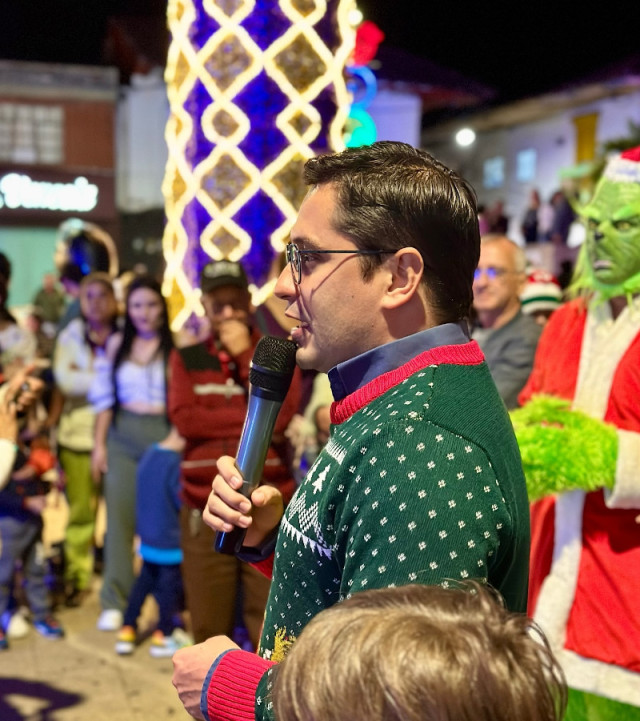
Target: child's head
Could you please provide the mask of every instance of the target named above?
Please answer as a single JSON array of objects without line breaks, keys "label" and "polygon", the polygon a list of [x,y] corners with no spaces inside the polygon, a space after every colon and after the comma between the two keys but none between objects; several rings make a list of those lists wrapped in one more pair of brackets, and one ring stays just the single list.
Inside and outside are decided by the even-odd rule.
[{"label": "child's head", "polygon": [[113,322],[117,314],[117,306],[112,282],[108,274],[100,272],[93,272],[83,278],[80,285],[80,304],[83,317],[90,323],[101,324],[109,324]]},{"label": "child's head", "polygon": [[413,585],[361,592],[319,614],[307,626],[278,669],[273,695],[275,715],[278,721],[514,721],[555,721],[562,717],[566,701],[565,681],[545,639],[529,618],[509,612],[486,588],[474,583],[460,589]]}]

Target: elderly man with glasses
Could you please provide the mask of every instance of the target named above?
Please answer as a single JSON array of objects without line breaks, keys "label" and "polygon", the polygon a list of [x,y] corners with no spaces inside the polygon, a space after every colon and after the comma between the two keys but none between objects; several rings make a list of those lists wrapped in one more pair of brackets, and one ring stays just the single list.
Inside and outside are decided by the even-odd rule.
[{"label": "elderly man with glasses", "polygon": [[382,142],[308,160],[304,179],[310,187],[290,234],[289,265],[280,275],[274,292],[288,304],[286,314],[297,322],[290,335],[296,343],[298,366],[328,372],[333,395],[330,438],[285,511],[276,490],[259,486],[248,500],[238,492],[240,477],[232,458],[220,458],[203,519],[216,531],[247,528],[243,558],[257,564],[273,578],[258,655],[250,655],[220,636],[174,655],[174,683],[187,710],[198,719],[237,719],[272,718],[270,688],[274,666],[316,614],[361,590],[410,584],[455,584],[458,579],[479,578],[500,590],[512,610],[525,610],[529,543],[528,503],[519,454],[509,419],[478,345],[469,339],[467,322],[480,243],[475,194],[467,183],[426,153],[403,143]]},{"label": "elderly man with glasses", "polygon": [[532,317],[522,312],[520,297],[526,283],[526,259],[523,249],[504,235],[487,235],[482,238],[479,264],[474,272],[473,291],[473,303],[476,319],[471,338],[477,341],[483,352],[490,371],[500,394],[509,410],[517,407],[517,396],[524,386],[532,369],[536,348],[542,330]]}]

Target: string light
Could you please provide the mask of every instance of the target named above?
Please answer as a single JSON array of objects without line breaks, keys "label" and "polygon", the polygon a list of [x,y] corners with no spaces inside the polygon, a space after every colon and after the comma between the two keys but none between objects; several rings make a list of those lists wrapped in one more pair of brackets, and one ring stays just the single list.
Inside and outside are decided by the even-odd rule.
[{"label": "string light", "polygon": [[168,298],[174,330],[180,329],[192,314],[202,315],[198,282],[200,268],[211,259],[242,260],[256,298],[266,298],[268,273],[273,258],[282,251],[304,192],[301,175],[303,162],[318,153],[344,149],[343,132],[351,99],[342,75],[356,38],[349,20],[354,0],[168,0],[168,23],[172,38],[168,55],[166,78],[171,113],[165,130],[169,153],[163,185],[167,220],[162,244],[166,262],[164,290]]}]

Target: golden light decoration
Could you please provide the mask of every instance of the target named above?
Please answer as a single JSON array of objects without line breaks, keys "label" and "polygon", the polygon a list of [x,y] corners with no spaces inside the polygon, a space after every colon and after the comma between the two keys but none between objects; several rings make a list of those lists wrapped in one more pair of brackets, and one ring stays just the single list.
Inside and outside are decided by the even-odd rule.
[{"label": "golden light decoration", "polygon": [[355,32],[348,19],[354,0],[169,0],[168,21],[171,37],[166,73],[170,111],[166,132],[169,154],[163,185],[167,221],[163,241],[166,266],[164,289],[169,301],[173,330],[180,329],[191,315],[202,315],[198,285],[199,270],[211,259],[242,260],[251,282],[255,298],[263,298],[268,288],[268,270],[274,257],[281,252],[305,191],[301,177],[303,163],[315,154],[344,149],[343,133],[350,102],[343,72],[355,42]]}]

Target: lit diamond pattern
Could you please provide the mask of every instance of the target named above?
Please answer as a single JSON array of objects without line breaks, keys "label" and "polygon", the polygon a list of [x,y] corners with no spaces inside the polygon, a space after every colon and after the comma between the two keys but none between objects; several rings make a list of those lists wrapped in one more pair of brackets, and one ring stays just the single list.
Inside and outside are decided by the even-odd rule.
[{"label": "lit diamond pattern", "polygon": [[319,152],[343,149],[342,133],[350,100],[342,74],[354,41],[354,34],[346,18],[354,0],[168,0],[168,22],[172,36],[166,72],[170,111],[166,132],[169,154],[163,186],[167,219],[163,243],[166,261],[165,290],[168,296],[174,329],[180,328],[192,314],[202,314],[197,283],[200,268],[211,258],[243,259],[254,289],[254,300],[259,300],[271,259],[282,249],[304,192],[300,174],[304,161]]}]

